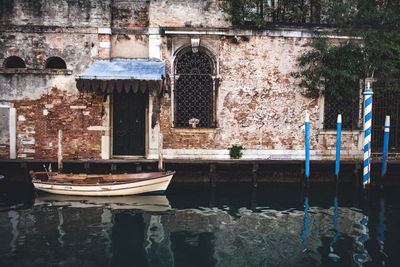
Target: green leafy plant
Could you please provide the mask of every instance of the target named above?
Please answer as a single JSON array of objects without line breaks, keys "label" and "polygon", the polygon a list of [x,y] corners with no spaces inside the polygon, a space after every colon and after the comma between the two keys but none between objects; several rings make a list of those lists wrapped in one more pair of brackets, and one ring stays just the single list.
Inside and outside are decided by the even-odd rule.
[{"label": "green leafy plant", "polygon": [[257,28],[263,28],[269,23],[288,23],[305,24],[309,23],[314,24],[319,24],[321,19],[321,11],[324,5],[330,1],[326,0],[276,0],[272,1],[264,0],[222,0],[220,4],[220,8],[229,15],[231,21],[234,26],[251,26]]},{"label": "green leafy plant", "polygon": [[243,153],[240,151],[244,148],[242,146],[232,145],[231,149],[230,147],[230,153],[229,151],[230,158],[235,159],[240,159],[242,157]]},{"label": "green leafy plant", "polygon": [[350,0],[347,1],[331,1],[323,7],[323,16],[326,24],[334,26],[337,32],[346,36],[343,41],[332,41],[332,39],[322,37],[331,33],[321,33],[321,37],[314,39],[310,44],[311,49],[303,53],[298,59],[299,71],[292,76],[300,78],[300,87],[305,88],[305,96],[314,97],[323,94],[328,94],[338,99],[356,97],[359,80],[369,77],[374,78],[374,93],[379,93],[389,90],[397,90],[400,85],[399,81],[400,73],[400,33],[398,29],[400,25],[400,1]]}]

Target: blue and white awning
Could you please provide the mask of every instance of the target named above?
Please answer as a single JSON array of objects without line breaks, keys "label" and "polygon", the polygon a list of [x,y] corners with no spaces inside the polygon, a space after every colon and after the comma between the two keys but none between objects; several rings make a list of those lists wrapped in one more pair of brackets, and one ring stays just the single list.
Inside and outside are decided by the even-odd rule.
[{"label": "blue and white awning", "polygon": [[78,89],[82,91],[94,91],[99,90],[105,92],[112,92],[116,90],[119,92],[124,91],[128,92],[131,90],[135,93],[140,90],[144,93],[147,90],[157,90],[159,92],[165,88],[166,66],[165,62],[144,60],[145,59],[114,59],[112,60],[102,60],[96,61],[84,72],[75,76]]}]

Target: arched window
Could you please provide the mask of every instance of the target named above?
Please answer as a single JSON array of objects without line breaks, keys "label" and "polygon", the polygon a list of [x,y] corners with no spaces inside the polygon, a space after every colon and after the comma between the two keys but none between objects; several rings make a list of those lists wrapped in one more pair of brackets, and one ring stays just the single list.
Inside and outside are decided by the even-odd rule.
[{"label": "arched window", "polygon": [[185,128],[189,127],[206,128],[216,127],[215,108],[216,97],[215,90],[215,69],[213,60],[204,49],[200,48],[196,52],[191,49],[185,49],[178,54],[175,61],[175,69],[174,73],[175,83],[174,95],[175,103],[175,127]]},{"label": "arched window", "polygon": [[6,58],[4,62],[4,68],[26,68],[26,66],[24,60],[17,56],[11,56],[7,58]]},{"label": "arched window", "polygon": [[64,60],[62,58],[58,57],[50,57],[46,62],[46,68],[49,69],[66,69],[66,64]]}]

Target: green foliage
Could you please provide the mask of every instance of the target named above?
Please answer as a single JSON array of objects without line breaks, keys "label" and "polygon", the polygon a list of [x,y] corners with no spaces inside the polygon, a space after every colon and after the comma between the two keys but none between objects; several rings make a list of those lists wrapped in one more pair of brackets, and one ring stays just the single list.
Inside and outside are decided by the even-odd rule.
[{"label": "green foliage", "polygon": [[355,42],[348,42],[337,45],[330,44],[323,38],[315,38],[312,42],[313,49],[305,53],[298,58],[298,64],[302,70],[297,73],[293,73],[294,77],[301,78],[300,86],[307,90],[303,93],[309,97],[315,97],[326,93],[339,99],[344,98],[350,98],[358,95],[358,90],[360,77],[363,77],[365,73],[365,61],[363,48]]},{"label": "green foliage", "polygon": [[300,71],[292,75],[301,79],[300,86],[306,89],[305,95],[314,97],[322,93],[327,93],[338,98],[351,97],[360,79],[371,77],[375,79],[374,92],[389,90],[397,90],[400,86],[399,82],[400,72],[400,1],[378,0],[350,0],[346,1],[330,1],[322,12],[324,20],[328,23],[336,26],[338,31],[354,38],[336,45],[330,44],[328,39],[318,38],[311,43],[311,50],[303,54],[298,60]]},{"label": "green foliage", "polygon": [[231,21],[234,26],[253,26],[257,28],[261,28],[272,22],[297,23],[308,23],[319,24],[321,17],[321,7],[326,0],[275,0],[271,1],[265,0],[223,0],[220,7],[231,16]]},{"label": "green foliage", "polygon": [[230,153],[229,151],[230,158],[235,159],[240,159],[242,157],[243,153],[240,151],[244,148],[242,146],[232,145],[231,149],[230,147]]}]

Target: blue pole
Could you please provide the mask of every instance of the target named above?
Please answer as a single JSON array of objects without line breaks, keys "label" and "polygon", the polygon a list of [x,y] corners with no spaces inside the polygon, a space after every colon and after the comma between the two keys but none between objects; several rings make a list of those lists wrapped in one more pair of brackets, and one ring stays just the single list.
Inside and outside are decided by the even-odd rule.
[{"label": "blue pole", "polygon": [[384,177],[386,173],[387,169],[387,165],[388,149],[389,143],[390,125],[390,116],[386,116],[385,122],[384,135],[383,151],[382,166],[381,177]]},{"label": "blue pole", "polygon": [[364,92],[364,104],[365,102],[364,109],[364,153],[363,176],[363,185],[365,188],[365,185],[370,183],[371,161],[371,136],[372,130],[371,132],[372,122],[372,97],[373,93],[371,89],[370,90],[370,85],[368,82],[367,88]]},{"label": "blue pole", "polygon": [[341,114],[339,114],[337,120],[337,129],[336,148],[336,158],[335,171],[335,175],[337,179],[339,178],[340,162],[340,158],[341,140],[341,133],[342,119]]},{"label": "blue pole", "polygon": [[306,110],[305,121],[305,175],[308,181],[310,173],[310,139],[309,119],[309,115],[307,111]]}]

